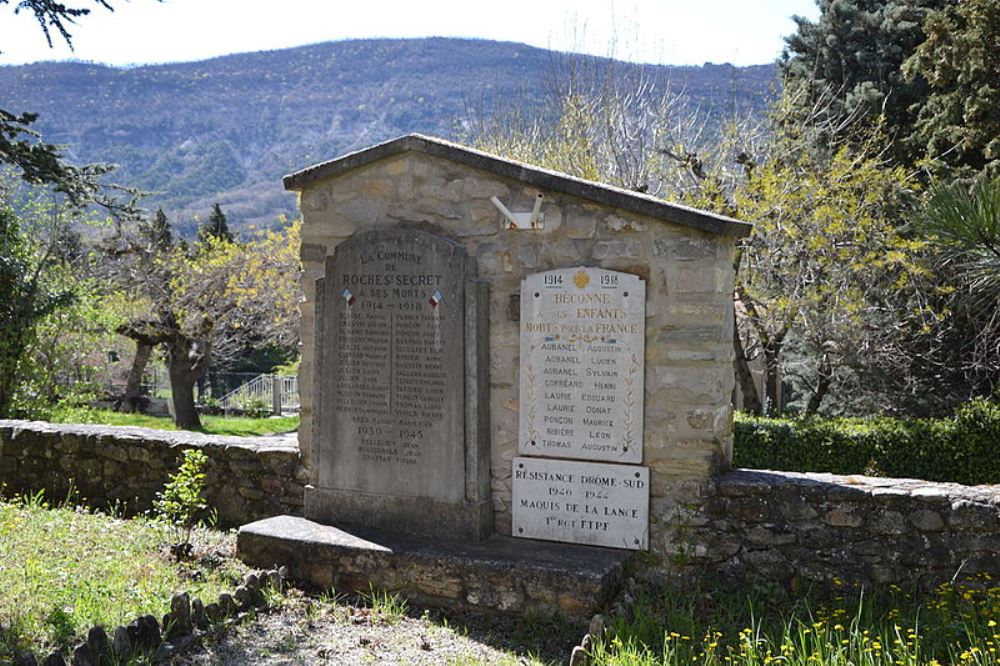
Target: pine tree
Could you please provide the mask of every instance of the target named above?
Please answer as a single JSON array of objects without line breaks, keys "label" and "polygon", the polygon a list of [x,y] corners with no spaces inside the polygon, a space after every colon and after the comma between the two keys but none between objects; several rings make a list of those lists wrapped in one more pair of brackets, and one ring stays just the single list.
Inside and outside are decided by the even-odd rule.
[{"label": "pine tree", "polygon": [[892,156],[902,164],[914,164],[923,152],[912,138],[918,109],[929,94],[927,82],[920,78],[906,78],[901,70],[902,65],[926,38],[923,26],[928,15],[949,4],[949,0],[819,0],[820,16],[816,23],[796,16],[797,32],[786,38],[786,47],[779,65],[785,88],[797,104],[801,118],[818,125],[820,146],[836,143],[851,120],[868,127],[882,115],[892,143]]},{"label": "pine tree", "polygon": [[972,177],[982,173],[991,178],[1000,178],[1000,47],[1000,0],[964,0],[929,15],[923,27],[928,37],[903,67],[914,83],[920,82],[929,86],[929,94],[919,109],[914,144],[926,154],[933,172],[946,177]]},{"label": "pine tree", "polygon": [[234,242],[234,237],[229,228],[227,218],[221,209],[219,204],[215,203],[211,214],[206,222],[198,228],[198,238],[199,242],[204,242],[210,239],[220,240],[231,243]]},{"label": "pine tree", "polygon": [[153,220],[142,226],[141,231],[143,236],[153,252],[162,252],[170,249],[173,244],[173,235],[171,227],[166,215],[162,208],[158,208]]}]

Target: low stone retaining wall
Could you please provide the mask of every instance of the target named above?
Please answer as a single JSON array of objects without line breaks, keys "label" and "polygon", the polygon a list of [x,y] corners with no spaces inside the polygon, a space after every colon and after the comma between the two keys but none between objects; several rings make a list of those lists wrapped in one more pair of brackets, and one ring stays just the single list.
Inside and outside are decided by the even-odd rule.
[{"label": "low stone retaining wall", "polygon": [[179,466],[180,452],[185,449],[198,448],[207,455],[209,462],[206,472],[206,493],[211,507],[217,510],[219,526],[231,527],[272,516],[286,514],[299,515],[303,502],[303,486],[298,447],[294,440],[267,437],[253,438],[210,436],[197,433],[162,431],[145,428],[55,424],[35,422],[0,420],[0,487],[5,495],[33,493],[43,489],[50,500],[59,500],[73,492],[88,505],[102,508],[118,505],[128,514],[150,510],[157,494]]},{"label": "low stone retaining wall", "polygon": [[968,486],[914,480],[746,470],[737,470],[715,478],[713,491],[701,512],[690,513],[687,526],[679,521],[679,543],[683,543],[686,530],[691,548],[691,562],[725,573],[790,583],[878,582],[883,583],[919,582],[929,586],[958,577],[963,578],[986,574],[1000,579],[1000,486]]},{"label": "low stone retaining wall", "polygon": [[[967,486],[912,480],[748,470],[737,470],[714,477],[702,502],[669,509],[660,505],[657,518],[672,527],[671,553],[653,552],[669,570],[676,564],[743,578],[757,578],[785,583],[899,582],[919,580],[929,585],[959,577],[987,574],[1000,580],[1000,486]],[[207,494],[222,526],[235,526],[277,515],[301,515],[304,476],[295,442],[283,443],[280,438],[237,438],[135,428],[0,421],[0,484],[5,494],[33,493],[43,488],[50,499],[66,497],[72,489],[90,505],[104,507],[118,503],[131,513],[146,511],[178,465],[181,450],[198,447],[208,455]]]}]

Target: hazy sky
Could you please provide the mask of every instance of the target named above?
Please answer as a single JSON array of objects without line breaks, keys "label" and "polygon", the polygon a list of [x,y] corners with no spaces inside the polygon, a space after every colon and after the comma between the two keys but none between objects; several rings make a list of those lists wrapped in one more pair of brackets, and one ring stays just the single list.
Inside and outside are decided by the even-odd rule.
[{"label": "hazy sky", "polygon": [[[119,65],[196,60],[231,53],[282,48],[331,40],[376,37],[457,36],[521,42],[540,47],[612,56],[628,60],[673,64],[732,63],[742,65],[770,62],[781,52],[782,37],[794,31],[793,13],[815,19],[819,12],[812,0],[482,0],[164,0],[111,0],[115,13],[97,8],[73,28],[75,53],[54,36],[55,48],[49,49],[33,16],[24,12],[16,16],[4,5],[0,14],[0,65],[73,58]],[[92,0],[73,0],[69,6],[88,6]]]}]

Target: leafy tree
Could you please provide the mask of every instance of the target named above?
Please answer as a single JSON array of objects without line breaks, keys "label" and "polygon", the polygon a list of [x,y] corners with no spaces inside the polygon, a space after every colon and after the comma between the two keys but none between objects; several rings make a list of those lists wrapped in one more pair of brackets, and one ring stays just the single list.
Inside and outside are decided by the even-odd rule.
[{"label": "leafy tree", "polygon": [[32,260],[31,251],[21,234],[19,222],[13,211],[7,206],[1,206],[0,211],[0,418],[9,418],[15,390],[20,380],[19,370],[26,352],[34,338],[36,326],[43,317],[71,299],[71,292],[49,292],[41,282],[41,264]]},{"label": "leafy tree", "polygon": [[221,209],[219,204],[215,203],[208,219],[198,230],[198,241],[204,243],[211,239],[220,240],[230,243],[234,242],[234,237],[229,228],[227,218]]},{"label": "leafy tree", "polygon": [[[736,286],[737,306],[743,317],[744,347],[758,350],[764,359],[765,397],[758,409],[779,412],[779,380],[795,368],[808,397],[803,409],[809,414],[818,411],[840,373],[850,370],[861,352],[888,338],[883,321],[894,314],[895,294],[913,289],[920,267],[915,259],[923,244],[905,238],[896,227],[897,215],[907,207],[911,186],[903,169],[888,167],[881,159],[844,145],[829,159],[819,159],[805,148],[757,163],[727,192],[708,182],[703,193],[687,199],[696,205],[723,210],[755,225],[752,233],[738,248]],[[795,366],[786,360],[787,344],[795,336],[803,359]]]},{"label": "leafy tree", "polygon": [[[112,286],[127,283],[158,289],[170,278],[164,269],[163,261],[174,249],[174,240],[171,227],[164,211],[160,207],[151,221],[139,221],[134,239],[120,233],[104,250],[117,260],[111,265],[111,275],[117,279]],[[154,349],[162,340],[155,326],[151,326],[144,318],[135,318],[134,307],[127,294],[134,292],[135,286],[117,293],[108,294],[104,300],[109,308],[123,313],[123,321],[117,325],[116,332],[131,339],[135,344],[135,351],[127,378],[125,392],[118,404],[119,411],[131,413],[139,409],[141,399],[141,381]]]},{"label": "leafy tree", "polygon": [[114,257],[113,277],[116,288],[126,293],[131,310],[118,332],[139,342],[162,346],[166,355],[175,420],[179,427],[200,429],[200,422],[194,400],[194,385],[214,360],[225,359],[253,344],[292,346],[296,343],[299,294],[298,279],[300,264],[297,254],[299,224],[284,225],[280,231],[261,231],[243,245],[209,235],[190,248],[178,243],[164,250],[154,251],[141,231],[110,239],[108,243]]},{"label": "leafy tree", "polygon": [[74,208],[41,201],[37,197],[25,196],[24,190],[15,179],[0,179],[0,299],[0,418],[10,415],[17,394],[24,386],[29,375],[30,354],[36,347],[40,326],[57,311],[67,307],[86,295],[86,281],[80,279],[82,256],[78,237],[68,229],[80,213]]},{"label": "leafy tree", "polygon": [[796,16],[797,32],[785,39],[787,44],[779,64],[785,89],[792,94],[797,106],[796,123],[812,115],[809,123],[814,124],[816,147],[835,150],[847,126],[855,123],[868,124],[882,122],[891,139],[890,150],[896,162],[913,165],[922,152],[911,140],[918,107],[928,95],[927,81],[904,76],[900,67],[925,39],[924,22],[931,13],[948,5],[951,0],[819,0],[820,18],[815,22]]},{"label": "leafy tree", "polygon": [[927,38],[903,65],[910,85],[929,88],[929,93],[919,110],[914,140],[930,161],[933,171],[939,174],[967,177],[981,172],[991,177],[1000,176],[1000,43],[1000,0],[960,0],[928,15],[923,25]]}]

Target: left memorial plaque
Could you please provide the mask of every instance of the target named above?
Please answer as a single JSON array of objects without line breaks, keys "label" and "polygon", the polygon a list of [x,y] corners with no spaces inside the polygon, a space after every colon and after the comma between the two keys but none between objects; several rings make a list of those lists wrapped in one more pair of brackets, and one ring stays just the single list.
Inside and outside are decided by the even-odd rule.
[{"label": "left memorial plaque", "polygon": [[406,532],[420,516],[406,516],[406,504],[425,512],[412,499],[450,503],[464,503],[468,498],[466,439],[466,292],[471,274],[465,251],[448,239],[418,230],[397,229],[358,235],[339,245],[334,256],[327,258],[326,273],[318,288],[316,396],[317,490],[307,502],[307,512],[346,520],[365,507],[386,519],[381,521]]}]

